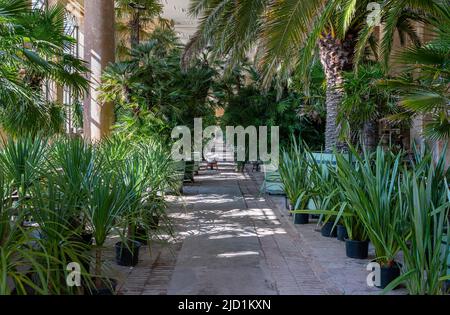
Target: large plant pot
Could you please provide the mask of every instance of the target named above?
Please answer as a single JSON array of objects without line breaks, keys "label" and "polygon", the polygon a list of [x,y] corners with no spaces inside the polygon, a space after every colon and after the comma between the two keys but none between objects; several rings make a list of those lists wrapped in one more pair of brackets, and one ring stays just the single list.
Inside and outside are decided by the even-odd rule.
[{"label": "large plant pot", "polygon": [[294,224],[301,224],[299,225],[308,224],[309,222],[309,214],[303,214],[295,213],[294,216]]},{"label": "large plant pot", "polygon": [[322,226],[321,231],[322,236],[327,237],[337,237],[337,231],[338,230],[334,229],[333,230],[334,222],[327,222]]},{"label": "large plant pot", "polygon": [[116,257],[116,261],[118,265],[125,266],[136,266],[139,260],[139,250],[141,246],[141,243],[136,241],[128,241],[131,243],[127,246],[121,242],[116,243],[115,245]]},{"label": "large plant pot", "polygon": [[368,248],[369,242],[367,241],[359,241],[346,239],[345,241],[346,249],[346,253],[347,257],[357,259],[367,259],[368,255]]},{"label": "large plant pot", "polygon": [[[377,287],[381,289],[383,289],[387,287],[390,283],[400,276],[401,272],[401,270],[400,266],[396,263],[394,265],[390,266],[382,266],[380,269],[380,285],[375,287]],[[394,288],[395,289],[398,287]]]},{"label": "large plant pot", "polygon": [[347,229],[342,225],[337,225],[337,239],[341,241],[345,241],[348,237]]}]

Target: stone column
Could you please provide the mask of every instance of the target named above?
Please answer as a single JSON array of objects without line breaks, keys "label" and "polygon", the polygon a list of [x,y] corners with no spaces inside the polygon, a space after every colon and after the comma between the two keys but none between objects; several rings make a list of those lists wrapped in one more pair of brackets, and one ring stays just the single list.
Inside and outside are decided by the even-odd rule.
[{"label": "stone column", "polygon": [[84,103],[84,136],[86,140],[97,141],[109,134],[114,116],[114,108],[113,104],[100,102],[98,89],[101,83],[101,76],[103,71],[108,64],[115,61],[115,25],[114,20],[115,16],[114,7],[114,0],[90,0],[84,2],[85,23],[84,28],[85,32],[84,37],[85,46],[84,53],[84,59],[88,63],[91,73],[89,77],[91,84],[90,90]]}]

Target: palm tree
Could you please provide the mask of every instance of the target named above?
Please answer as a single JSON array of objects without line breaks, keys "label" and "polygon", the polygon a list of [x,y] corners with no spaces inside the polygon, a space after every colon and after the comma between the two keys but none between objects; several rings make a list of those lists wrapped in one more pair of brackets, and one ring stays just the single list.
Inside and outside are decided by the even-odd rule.
[{"label": "palm tree", "polygon": [[83,75],[87,70],[83,61],[72,56],[67,52],[67,48],[74,44],[74,39],[64,34],[64,21],[65,13],[63,5],[56,5],[39,10],[32,10],[29,6],[29,0],[1,0],[0,5],[0,82],[0,115],[2,127],[10,134],[15,135],[22,133],[35,133],[39,130],[55,131],[61,128],[63,117],[61,121],[62,105],[49,102],[42,88],[45,81],[52,81],[63,86],[70,86],[75,93],[81,94],[88,89],[88,82]]},{"label": "palm tree", "polygon": [[[424,137],[431,141],[446,140],[450,139],[450,114],[449,116],[450,99],[450,6],[440,8],[442,13],[438,18],[431,17],[429,22],[434,28],[435,35],[433,40],[422,47],[412,47],[398,53],[395,58],[404,68],[406,74],[393,79],[382,82],[387,88],[396,90],[400,95],[400,112],[391,116],[391,120],[409,120],[418,115],[427,115],[429,120],[424,129]],[[415,75],[407,75],[413,73]]]},{"label": "palm tree", "polygon": [[116,4],[116,27],[119,38],[119,45],[118,49],[119,55],[127,55],[130,49],[135,49],[142,39],[147,40],[149,35],[148,29],[158,26],[168,26],[170,22],[160,16],[162,12],[163,7],[159,0],[115,0]]},{"label": "palm tree", "polygon": [[[191,0],[190,13],[201,20],[198,32],[187,45],[184,60],[185,65],[192,55],[209,45],[213,47],[217,55],[229,57],[233,60],[239,60],[256,46],[261,50],[259,63],[265,74],[266,83],[270,82],[270,78],[281,71],[289,71],[295,68],[302,73],[303,79],[307,82],[311,65],[317,50],[326,77],[327,85],[326,107],[327,111],[325,151],[332,151],[334,147],[342,148],[346,146],[338,141],[340,127],[337,122],[338,110],[344,92],[342,88],[344,70],[353,70],[362,58],[368,46],[376,47],[375,33],[376,25],[367,22],[369,12],[367,7],[371,0],[358,1],[354,0],[320,0],[316,1],[290,0],[277,1],[261,0],[244,0],[237,3],[232,0]],[[406,35],[415,43],[420,44],[412,22],[424,20],[423,16],[428,13],[438,13],[437,8],[442,1],[400,0],[388,0],[383,3],[380,13],[380,20],[384,25],[381,37],[381,54],[386,70],[391,52],[395,30],[398,30],[401,39],[405,39]]]}]

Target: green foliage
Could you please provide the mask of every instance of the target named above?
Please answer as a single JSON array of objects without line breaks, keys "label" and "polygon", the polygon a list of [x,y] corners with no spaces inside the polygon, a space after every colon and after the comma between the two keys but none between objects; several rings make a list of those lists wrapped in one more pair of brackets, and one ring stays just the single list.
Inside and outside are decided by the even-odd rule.
[{"label": "green foliage", "polygon": [[294,208],[291,210],[305,209],[310,198],[308,164],[305,151],[301,144],[297,144],[295,140],[294,143],[290,146],[288,150],[283,150],[280,161],[279,171],[286,195]]},{"label": "green foliage", "polygon": [[160,16],[164,6],[157,0],[115,0],[116,23],[115,23],[117,38],[116,53],[120,59],[127,59],[127,58],[132,47],[132,41],[137,39],[135,36],[140,40],[147,41],[150,35],[149,29],[152,29],[156,26],[169,26],[169,22]]},{"label": "green foliage", "polygon": [[356,72],[347,72],[344,77],[345,80],[343,86],[345,93],[340,106],[338,120],[341,127],[341,136],[350,140],[359,139],[364,136],[363,132],[364,124],[371,121],[378,123],[379,119],[393,112],[393,108],[396,100],[391,95],[391,94],[377,84],[379,80],[385,78],[385,74],[380,64],[371,64],[367,63],[360,66]]},{"label": "green foliage", "polygon": [[[119,228],[124,228],[120,236],[125,240],[133,239],[136,226],[147,227],[148,239],[153,241],[162,234],[171,233],[171,225],[166,213],[165,191],[174,185],[169,149],[159,142],[130,142],[126,139],[113,138],[98,145],[87,144],[80,138],[52,138],[48,141],[38,137],[28,137],[8,140],[0,150],[0,294],[80,294],[83,290],[67,287],[66,282],[68,262],[80,262],[84,283],[91,288],[101,285],[105,267],[102,261],[103,248],[108,237]],[[92,248],[96,251],[95,270],[89,271],[86,266],[93,260],[89,253]],[[82,241],[84,235],[93,233],[95,241],[95,248]],[[152,226],[149,218],[161,218],[161,227]]]},{"label": "green foliage", "polygon": [[387,87],[388,91],[394,91],[400,94],[399,112],[389,118],[394,121],[405,121],[410,122],[415,116],[425,114],[430,120],[425,127],[423,132],[423,136],[432,141],[449,139],[450,135],[450,122],[448,113],[450,101],[450,94],[449,90],[450,80],[450,9],[448,5],[439,9],[439,14],[429,17],[429,23],[434,27],[435,37],[432,41],[423,46],[419,47],[414,46],[396,54],[395,58],[397,62],[402,68],[404,74],[390,80],[383,81],[382,86]]},{"label": "green foliage", "polygon": [[48,101],[44,92],[43,86],[50,80],[58,84],[70,87],[74,94],[81,95],[88,87],[88,83],[84,76],[87,71],[84,62],[66,53],[67,48],[74,44],[74,39],[64,35],[64,6],[56,5],[40,10],[31,10],[28,0],[2,0],[0,4],[1,17],[0,22],[0,82],[0,123],[3,129],[8,133],[15,136],[21,136],[30,133],[34,135],[42,132],[52,134],[61,132],[64,120],[63,110],[62,106]]},{"label": "green foliage", "polygon": [[[279,126],[281,146],[288,146],[292,138],[301,138],[309,146],[314,149],[320,149],[323,144],[324,117],[323,102],[324,91],[321,86],[323,82],[323,73],[320,67],[316,67],[314,83],[311,87],[311,94],[307,96],[301,92],[301,85],[295,76],[291,88],[285,87],[280,95],[275,85],[266,91],[260,88],[261,79],[257,70],[250,66],[244,64],[239,67],[235,67],[232,73],[217,81],[214,86],[214,93],[224,108],[224,114],[220,122],[222,127],[231,126],[241,126],[245,127],[252,126],[265,126],[270,127]],[[251,76],[252,82],[243,84],[245,76]]]},{"label": "green foliage", "polygon": [[206,124],[215,124],[214,106],[207,98],[209,94],[215,72],[208,64],[206,60],[197,59],[195,68],[185,71],[180,68],[180,45],[173,29],[162,29],[158,28],[151,35],[149,41],[142,43],[132,50],[129,60],[111,65],[104,73],[101,93],[104,100],[116,102],[117,107],[116,111],[117,121],[116,130],[133,138],[157,136],[168,140],[172,127],[179,125],[193,126],[194,117],[203,117]]},{"label": "green foliage", "polygon": [[440,182],[440,186],[447,191],[440,196],[440,200],[436,200],[433,187],[437,172],[435,172],[434,167],[430,167],[427,176],[421,176],[415,172],[405,173],[402,185],[403,198],[408,218],[406,228],[411,232],[407,242],[402,234],[394,234],[402,249],[404,258],[403,276],[385,290],[389,290],[400,281],[405,281],[409,293],[415,295],[434,295],[443,294],[443,279],[447,274],[447,258],[449,254],[450,236],[444,234],[446,230],[449,231],[449,222],[450,196],[446,179]]},{"label": "green foliage", "polygon": [[400,245],[396,236],[400,239],[407,237],[408,231],[405,227],[407,209],[403,206],[400,194],[400,174],[399,170],[402,154],[395,155],[391,153],[385,153],[379,146],[377,151],[371,154],[365,151],[363,157],[359,157],[357,151],[353,152],[356,159],[357,167],[353,167],[350,162],[340,157],[338,161],[338,174],[340,182],[348,200],[348,206],[352,208],[354,212],[364,225],[368,236],[375,248],[376,259],[382,265],[391,266],[400,250]]}]

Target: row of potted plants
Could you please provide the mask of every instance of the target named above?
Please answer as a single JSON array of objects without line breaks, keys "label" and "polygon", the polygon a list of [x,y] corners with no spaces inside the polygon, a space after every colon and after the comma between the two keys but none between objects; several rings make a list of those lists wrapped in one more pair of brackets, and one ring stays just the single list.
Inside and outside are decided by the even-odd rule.
[{"label": "row of potted plants", "polygon": [[295,143],[283,152],[280,164],[280,171],[287,197],[291,202],[295,223],[306,224],[310,214],[319,216],[322,224],[322,235],[337,237],[346,242],[346,253],[349,258],[364,259],[368,258],[369,241],[375,249],[375,260],[381,267],[381,282],[377,285],[386,292],[404,283],[410,294],[444,294],[447,276],[447,260],[450,240],[445,231],[449,224],[450,195],[447,181],[449,173],[445,166],[445,153],[436,163],[431,153],[416,150],[413,157],[409,158],[403,153],[396,154],[379,148],[375,152],[359,151],[351,147],[348,154],[334,154],[324,162],[317,158],[317,154],[309,152],[305,146]]},{"label": "row of potted plants", "polygon": [[[86,144],[81,138],[60,138],[50,139],[26,137],[7,141],[0,150],[0,271],[0,295],[11,294],[113,294],[115,281],[107,276],[104,252],[108,237],[115,235],[121,239],[115,244],[117,264],[131,266],[137,264],[140,246],[161,233],[171,233],[171,226],[166,213],[165,192],[173,189],[174,166],[167,149],[157,142],[127,142],[117,138],[112,138],[97,145]],[[81,266],[82,286],[67,286],[67,278],[73,270],[67,267],[74,262]]]}]

